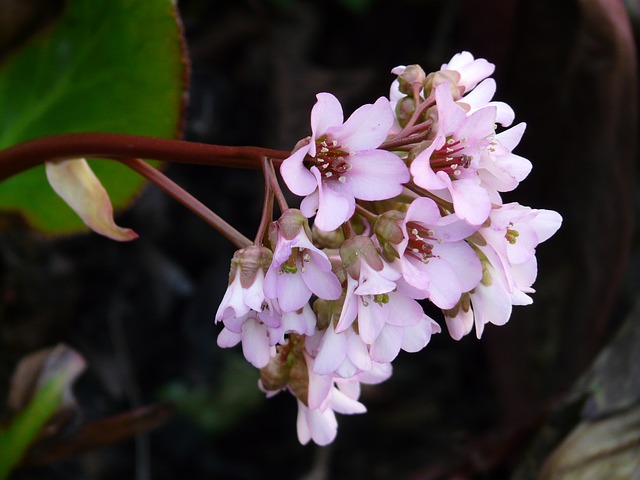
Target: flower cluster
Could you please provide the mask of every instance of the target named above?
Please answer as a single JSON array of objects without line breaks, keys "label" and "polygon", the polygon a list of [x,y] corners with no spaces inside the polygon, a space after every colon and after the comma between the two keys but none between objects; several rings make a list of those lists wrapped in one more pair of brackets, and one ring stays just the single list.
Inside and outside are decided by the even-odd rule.
[{"label": "flower cluster", "polygon": [[440,324],[425,314],[419,301],[429,301],[441,310],[449,333],[456,341],[474,329],[479,339],[487,322],[500,326],[509,320],[513,305],[529,305],[537,272],[535,249],[561,226],[561,217],[555,212],[502,202],[501,193],[515,189],[531,170],[531,162],[513,153],[525,130],[523,122],[512,127],[515,112],[506,104],[494,100],[493,64],[463,51],[429,76],[417,65],[396,67],[389,97],[358,108],[345,122],[340,102],[330,93],[319,93],[311,114],[311,136],[300,141],[289,158],[281,162],[280,173],[291,193],[303,197],[299,209],[284,209],[280,218],[271,224],[264,242],[237,251],[232,261],[229,287],[215,318],[225,325],[217,341],[224,348],[241,343],[246,359],[261,370],[260,386],[269,396],[286,388],[298,399],[298,439],[324,445],[334,440],[337,429],[335,413],[352,414],[366,411],[359,399],[360,385],[381,382],[391,375],[391,363],[401,350],[415,353],[428,345],[431,335],[441,331]]}]

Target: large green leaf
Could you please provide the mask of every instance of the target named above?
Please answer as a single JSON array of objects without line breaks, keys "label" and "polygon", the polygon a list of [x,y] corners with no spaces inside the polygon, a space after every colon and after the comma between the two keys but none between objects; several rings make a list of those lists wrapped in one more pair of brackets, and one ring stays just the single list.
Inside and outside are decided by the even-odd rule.
[{"label": "large green leaf", "polygon": [[[57,22],[8,59],[0,68],[0,149],[37,137],[59,133],[82,132],[104,132],[127,133],[161,137],[177,136],[183,108],[186,72],[182,35],[173,0],[68,0],[64,13]],[[37,167],[0,184],[0,209],[19,209],[33,226],[49,232],[66,233],[86,228],[82,222],[49,187],[43,167]],[[144,182],[141,178],[116,162],[95,160],[90,163],[109,193],[115,208],[124,207],[131,201]]]}]

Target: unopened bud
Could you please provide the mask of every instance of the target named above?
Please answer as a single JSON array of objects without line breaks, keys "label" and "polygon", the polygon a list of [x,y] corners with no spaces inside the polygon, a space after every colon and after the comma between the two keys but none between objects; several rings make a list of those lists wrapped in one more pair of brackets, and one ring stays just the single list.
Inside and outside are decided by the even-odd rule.
[{"label": "unopened bud", "polygon": [[277,244],[279,235],[288,240],[290,240],[298,236],[303,228],[309,239],[311,239],[311,231],[308,224],[308,219],[297,209],[288,209],[284,211],[279,219],[271,224],[269,230],[269,239],[273,247]]},{"label": "unopened bud", "polygon": [[383,248],[383,252],[391,257],[400,258],[395,248],[404,238],[404,234],[401,225],[404,215],[402,212],[395,210],[390,210],[380,215],[376,222],[374,229],[377,238],[380,244]]},{"label": "unopened bud", "polygon": [[412,98],[414,97],[407,96],[398,101],[395,110],[396,116],[401,127],[405,127],[415,112],[416,106],[415,100]]},{"label": "unopened bud", "polygon": [[465,88],[457,86],[461,78],[459,72],[452,70],[440,70],[442,71],[432,72],[426,77],[424,89],[425,97],[428,97],[436,86],[443,83],[447,83],[450,85],[451,91],[454,101],[456,101],[460,99]]},{"label": "unopened bud", "polygon": [[316,246],[321,249],[326,248],[335,249],[339,248],[344,241],[345,237],[341,227],[333,231],[325,231],[318,229],[314,224],[312,227],[312,235],[313,241]]},{"label": "unopened bud", "polygon": [[265,391],[277,391],[286,387],[289,381],[290,375],[291,365],[286,362],[286,355],[279,354],[275,357],[271,358],[268,364],[260,370],[260,382]]},{"label": "unopened bud", "polygon": [[346,240],[340,248],[340,256],[342,259],[344,268],[352,278],[359,279],[361,261],[366,261],[368,265],[376,271],[380,271],[384,266],[382,259],[378,251],[372,241],[369,237],[359,235]]},{"label": "unopened bud", "polygon": [[399,86],[400,92],[409,95],[413,95],[414,88],[418,88],[418,92],[422,88],[426,78],[426,75],[423,69],[417,64],[407,66],[398,76]]},{"label": "unopened bud", "polygon": [[265,274],[271,264],[273,256],[272,252],[267,247],[253,245],[239,250],[235,252],[231,262],[231,268],[229,281],[230,285],[239,273],[241,286],[246,289],[252,286],[260,269]]}]

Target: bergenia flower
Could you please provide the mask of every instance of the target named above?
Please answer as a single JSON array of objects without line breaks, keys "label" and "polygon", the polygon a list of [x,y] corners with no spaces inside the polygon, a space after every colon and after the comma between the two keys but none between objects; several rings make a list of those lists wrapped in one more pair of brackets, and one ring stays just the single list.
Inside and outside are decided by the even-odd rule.
[{"label": "bergenia flower", "polygon": [[479,82],[493,74],[495,66],[483,58],[475,59],[471,53],[467,51],[463,52],[456,54],[445,64],[441,65],[441,71],[456,71],[459,75],[459,79],[455,87],[461,88],[461,95],[473,89]]},{"label": "bergenia flower", "polygon": [[271,241],[275,248],[272,262],[266,275],[264,287],[265,295],[272,299],[278,299],[278,303],[282,311],[288,312],[297,310],[305,306],[313,293],[321,299],[334,300],[340,296],[342,288],[336,276],[331,270],[331,263],[323,251],[314,246],[310,239],[311,235],[307,220],[297,209],[289,209],[284,212],[279,220],[272,224],[270,232]]},{"label": "bergenia flower", "polygon": [[231,262],[231,267],[229,277],[229,284],[215,317],[215,322],[224,321],[230,318],[238,318],[244,316],[251,310],[258,312],[262,311],[266,300],[263,289],[265,274],[271,263],[272,253],[268,248],[256,246],[251,246],[235,252]]},{"label": "bergenia flower", "polygon": [[463,296],[458,304],[451,309],[444,312],[449,332],[454,339],[458,339],[470,331],[474,324],[479,339],[486,323],[502,325],[509,320],[513,305],[526,305],[533,302],[529,294],[534,292],[532,285],[537,275],[535,252],[537,245],[551,237],[560,227],[562,220],[558,213],[550,210],[538,210],[512,203],[492,210],[489,224],[479,229],[477,234],[484,240],[475,246],[482,256],[483,274],[482,279],[474,290]]},{"label": "bergenia flower", "polygon": [[344,303],[340,318],[335,328],[338,334],[351,326],[357,317],[358,333],[366,345],[372,345],[386,324],[407,327],[415,325],[419,322],[423,314],[422,307],[413,299],[396,291],[396,282],[402,274],[393,268],[379,255],[370,237],[356,236],[345,241],[340,250],[340,254],[347,274],[347,285]]},{"label": "bergenia flower", "polygon": [[486,220],[491,209],[491,202],[488,192],[481,185],[477,172],[479,159],[482,152],[490,144],[494,134],[496,111],[495,107],[485,107],[467,116],[466,111],[453,100],[448,84],[441,84],[436,87],[437,127],[435,137],[427,148],[416,156],[410,167],[415,184],[445,198],[449,197],[453,203],[455,213],[462,219],[474,225],[480,225]]},{"label": "bergenia flower", "polygon": [[461,220],[455,215],[441,216],[438,208],[433,200],[422,197],[414,200],[409,207],[401,226],[404,238],[396,248],[400,258],[399,262],[403,277],[409,285],[418,291],[413,298],[428,298],[437,306],[444,309],[452,308],[460,298],[461,294],[472,290],[482,278],[482,266],[477,254],[464,239],[475,233],[478,228]]},{"label": "bergenia flower", "polygon": [[359,108],[343,124],[343,112],[339,101],[330,93],[319,93],[311,114],[312,136],[282,163],[280,171],[287,186],[295,195],[304,196],[301,206],[302,213],[309,218],[315,214],[315,224],[320,230],[330,231],[337,228],[352,216],[355,210],[355,198],[370,201],[389,199],[400,194],[404,183],[409,181],[409,174],[403,161],[393,153],[377,149],[385,140],[394,121],[394,116],[388,100],[382,97],[373,104],[368,104]]}]

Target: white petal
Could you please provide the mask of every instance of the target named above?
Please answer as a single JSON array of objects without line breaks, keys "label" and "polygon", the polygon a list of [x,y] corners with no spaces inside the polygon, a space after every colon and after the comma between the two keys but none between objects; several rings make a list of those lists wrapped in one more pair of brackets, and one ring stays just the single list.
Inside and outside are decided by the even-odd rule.
[{"label": "white petal", "polygon": [[253,365],[257,368],[264,368],[268,363],[271,356],[270,354],[271,350],[266,325],[260,323],[254,319],[250,319],[245,322],[242,329],[242,347],[245,358]]}]

